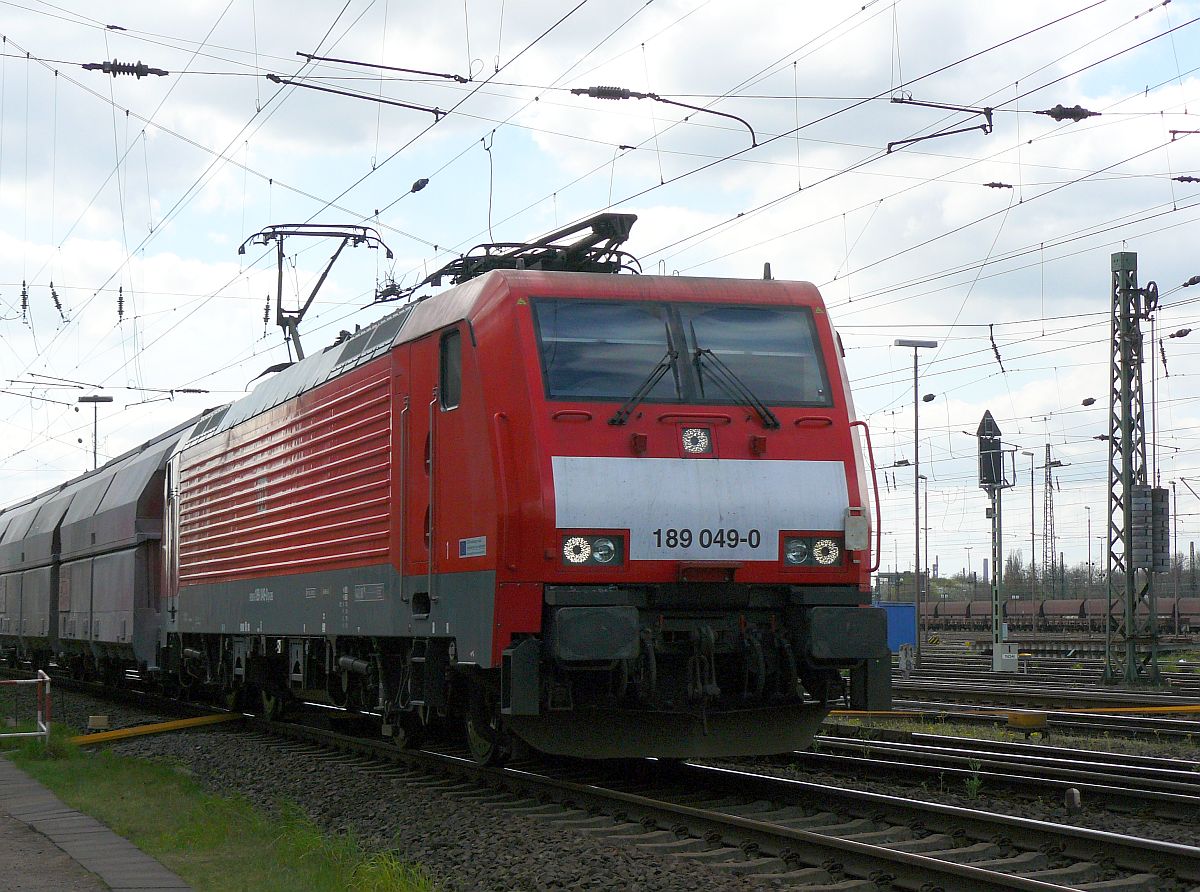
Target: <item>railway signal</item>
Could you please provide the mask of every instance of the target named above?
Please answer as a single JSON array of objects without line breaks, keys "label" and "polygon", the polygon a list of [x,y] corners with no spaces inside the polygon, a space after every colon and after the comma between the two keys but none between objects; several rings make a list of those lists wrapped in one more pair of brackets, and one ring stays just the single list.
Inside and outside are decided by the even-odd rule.
[{"label": "railway signal", "polygon": [[988,493],[990,504],[987,515],[992,521],[991,550],[992,571],[990,582],[992,601],[992,671],[1015,671],[1017,667],[1017,646],[1004,643],[1005,636],[1001,616],[1001,598],[1003,587],[1002,507],[1001,491],[1015,484],[1015,450],[1010,450],[1014,470],[1011,477],[1007,472],[1001,432],[990,411],[985,411],[977,430],[979,473],[979,485]]}]

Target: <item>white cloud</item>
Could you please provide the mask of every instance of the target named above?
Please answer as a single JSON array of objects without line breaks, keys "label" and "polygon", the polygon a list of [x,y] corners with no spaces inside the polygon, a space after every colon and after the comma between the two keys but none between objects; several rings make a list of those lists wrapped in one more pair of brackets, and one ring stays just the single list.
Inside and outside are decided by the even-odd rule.
[{"label": "white cloud", "polygon": [[[1031,445],[1051,439],[1074,464],[1064,475],[1064,549],[1078,557],[1083,545],[1078,516],[1103,488],[1103,443],[1089,439],[1105,413],[1079,413],[1078,398],[1107,388],[1108,254],[1136,250],[1144,273],[1167,290],[1195,274],[1196,186],[1169,177],[1200,174],[1197,136],[1168,142],[1167,129],[1195,129],[1181,111],[1200,106],[1200,43],[1190,28],[1072,74],[1196,15],[1195,1],[1146,12],[1144,0],[1110,3],[958,65],[959,59],[1074,11],[1072,4],[799,4],[629,0],[584,6],[485,86],[433,79],[380,81],[371,69],[322,64],[319,83],[445,109],[479,91],[426,134],[432,115],[294,88],[256,114],[279,87],[252,73],[301,71],[297,50],[458,74],[472,63],[484,77],[536,38],[565,11],[547,0],[513,6],[475,3],[452,11],[414,2],[353,3],[329,32],[338,9],[319,2],[196,3],[139,7],[107,2],[8,11],[6,34],[38,56],[61,60],[137,59],[173,71],[171,78],[112,78],[64,64],[56,87],[52,68],[6,59],[0,141],[0,318],[19,310],[20,281],[28,281],[32,324],[0,320],[0,378],[35,372],[112,385],[202,386],[214,394],[122,410],[103,425],[110,455],[202,406],[231,397],[284,352],[276,328],[263,338],[262,312],[275,280],[270,258],[245,272],[234,247],[265,225],[298,221],[357,222],[380,208],[379,230],[398,255],[393,267],[361,249],[340,259],[305,325],[306,343],[319,343],[383,310],[362,311],[379,276],[391,270],[411,282],[488,232],[504,240],[536,235],[612,203],[640,215],[630,246],[649,270],[757,278],[768,260],[777,275],[817,282],[843,329],[858,407],[897,456],[911,439],[909,356],[887,345],[899,334],[923,333],[944,342],[926,380],[940,396],[929,410],[936,510],[955,528],[941,542],[944,566],[985,535],[966,436],[986,407]],[[35,491],[88,458],[77,439],[89,430],[69,408],[7,396],[0,404],[0,432],[15,454],[0,479],[14,496]],[[1167,473],[1195,473],[1189,375],[1200,374],[1187,338],[1168,344],[1172,375],[1162,437],[1173,447]],[[994,129],[927,140],[862,164],[892,141],[978,123],[981,117],[878,100],[846,111],[852,101],[795,97],[870,97],[947,65],[909,88],[915,100],[997,108]],[[704,169],[750,144],[738,121],[643,100],[607,102],[544,88],[618,85],[741,116],[755,128],[760,147]],[[306,293],[333,246],[289,244],[288,300]],[[1105,111],[1102,117],[1062,126],[1030,111],[1061,104]],[[893,497],[884,521],[902,543],[911,526],[911,501]],[[1200,323],[1189,304],[1162,311],[1163,331]],[[64,328],[48,297],[51,277],[73,322]],[[115,288],[128,293],[129,318],[117,324]],[[990,322],[1008,373],[1001,374],[986,333]],[[1019,100],[1020,116],[1008,99],[1060,77],[1064,80]],[[78,17],[121,25],[125,33],[65,20]],[[496,130],[490,163],[481,141]],[[1063,185],[1113,164],[1113,171]]]}]

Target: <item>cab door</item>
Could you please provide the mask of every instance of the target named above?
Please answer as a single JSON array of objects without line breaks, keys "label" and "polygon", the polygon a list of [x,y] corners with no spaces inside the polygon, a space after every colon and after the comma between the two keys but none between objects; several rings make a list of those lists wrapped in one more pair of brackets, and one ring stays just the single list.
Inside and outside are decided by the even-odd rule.
[{"label": "cab door", "polygon": [[415,617],[430,618],[435,595],[433,575],[435,568],[431,556],[432,533],[435,521],[433,491],[437,471],[435,418],[437,406],[438,352],[437,336],[428,336],[409,345],[410,384],[406,431],[405,535],[406,576],[410,577],[405,587]]},{"label": "cab door", "polygon": [[485,568],[492,525],[483,519],[496,508],[485,496],[490,486],[490,464],[476,455],[487,436],[480,430],[479,405],[473,413],[463,409],[463,361],[465,324],[444,329],[413,344],[411,360],[412,387],[409,400],[408,487],[408,529],[406,540],[414,616],[427,616],[440,634],[452,634],[446,623],[452,620],[453,607],[444,599],[452,593],[443,591],[446,575]]}]

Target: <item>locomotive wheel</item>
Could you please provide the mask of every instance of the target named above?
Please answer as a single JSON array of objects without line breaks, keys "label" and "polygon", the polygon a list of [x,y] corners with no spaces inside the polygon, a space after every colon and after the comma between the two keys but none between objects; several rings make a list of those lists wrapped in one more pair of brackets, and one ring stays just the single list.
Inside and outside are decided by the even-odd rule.
[{"label": "locomotive wheel", "polygon": [[167,695],[172,696],[180,700],[189,701],[196,699],[198,684],[190,677],[185,675],[181,675],[174,681],[169,683],[165,686]]},{"label": "locomotive wheel", "polygon": [[276,690],[266,688],[261,688],[259,697],[262,716],[269,721],[275,721],[283,714],[285,696]]},{"label": "locomotive wheel", "polygon": [[657,660],[652,644],[643,639],[639,652],[636,658],[632,682],[638,700],[644,703],[650,702],[656,694],[657,684]]},{"label": "locomotive wheel", "polygon": [[473,685],[471,689],[470,700],[465,713],[465,731],[467,743],[472,759],[480,765],[496,765],[508,760],[510,753],[510,749],[501,727],[498,699]]},{"label": "locomotive wheel", "polygon": [[393,733],[393,740],[398,746],[409,749],[421,746],[425,741],[427,734],[427,726],[418,710],[414,709],[406,712],[399,712],[392,717]]},{"label": "locomotive wheel", "polygon": [[240,686],[225,689],[221,692],[219,700],[223,704],[225,708],[232,710],[244,710],[245,706],[245,702],[244,689]]},{"label": "locomotive wheel", "polygon": [[762,646],[757,637],[748,634],[745,639],[745,651],[743,655],[742,678],[742,695],[746,698],[757,698],[761,696],[765,688],[767,672],[764,652]]},{"label": "locomotive wheel", "polygon": [[326,681],[326,691],[332,703],[339,708],[345,708],[349,702],[349,690],[350,686],[348,673],[340,670],[336,670],[328,673]]}]

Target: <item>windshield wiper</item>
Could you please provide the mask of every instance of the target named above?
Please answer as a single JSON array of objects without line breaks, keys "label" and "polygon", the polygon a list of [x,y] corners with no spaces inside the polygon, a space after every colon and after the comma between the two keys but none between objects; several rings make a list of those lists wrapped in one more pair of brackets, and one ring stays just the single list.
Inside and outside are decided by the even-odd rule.
[{"label": "windshield wiper", "polygon": [[770,429],[777,429],[781,426],[779,420],[766,404],[754,394],[752,390],[735,374],[731,368],[710,349],[697,347],[694,353],[694,361],[703,394],[702,360],[706,358],[712,365],[710,377],[740,403],[754,410],[758,415],[764,427]]},{"label": "windshield wiper", "polygon": [[678,356],[678,351],[669,347],[664,356],[629,398],[607,422],[611,425],[624,425],[633,412],[646,398],[671,368]]}]

